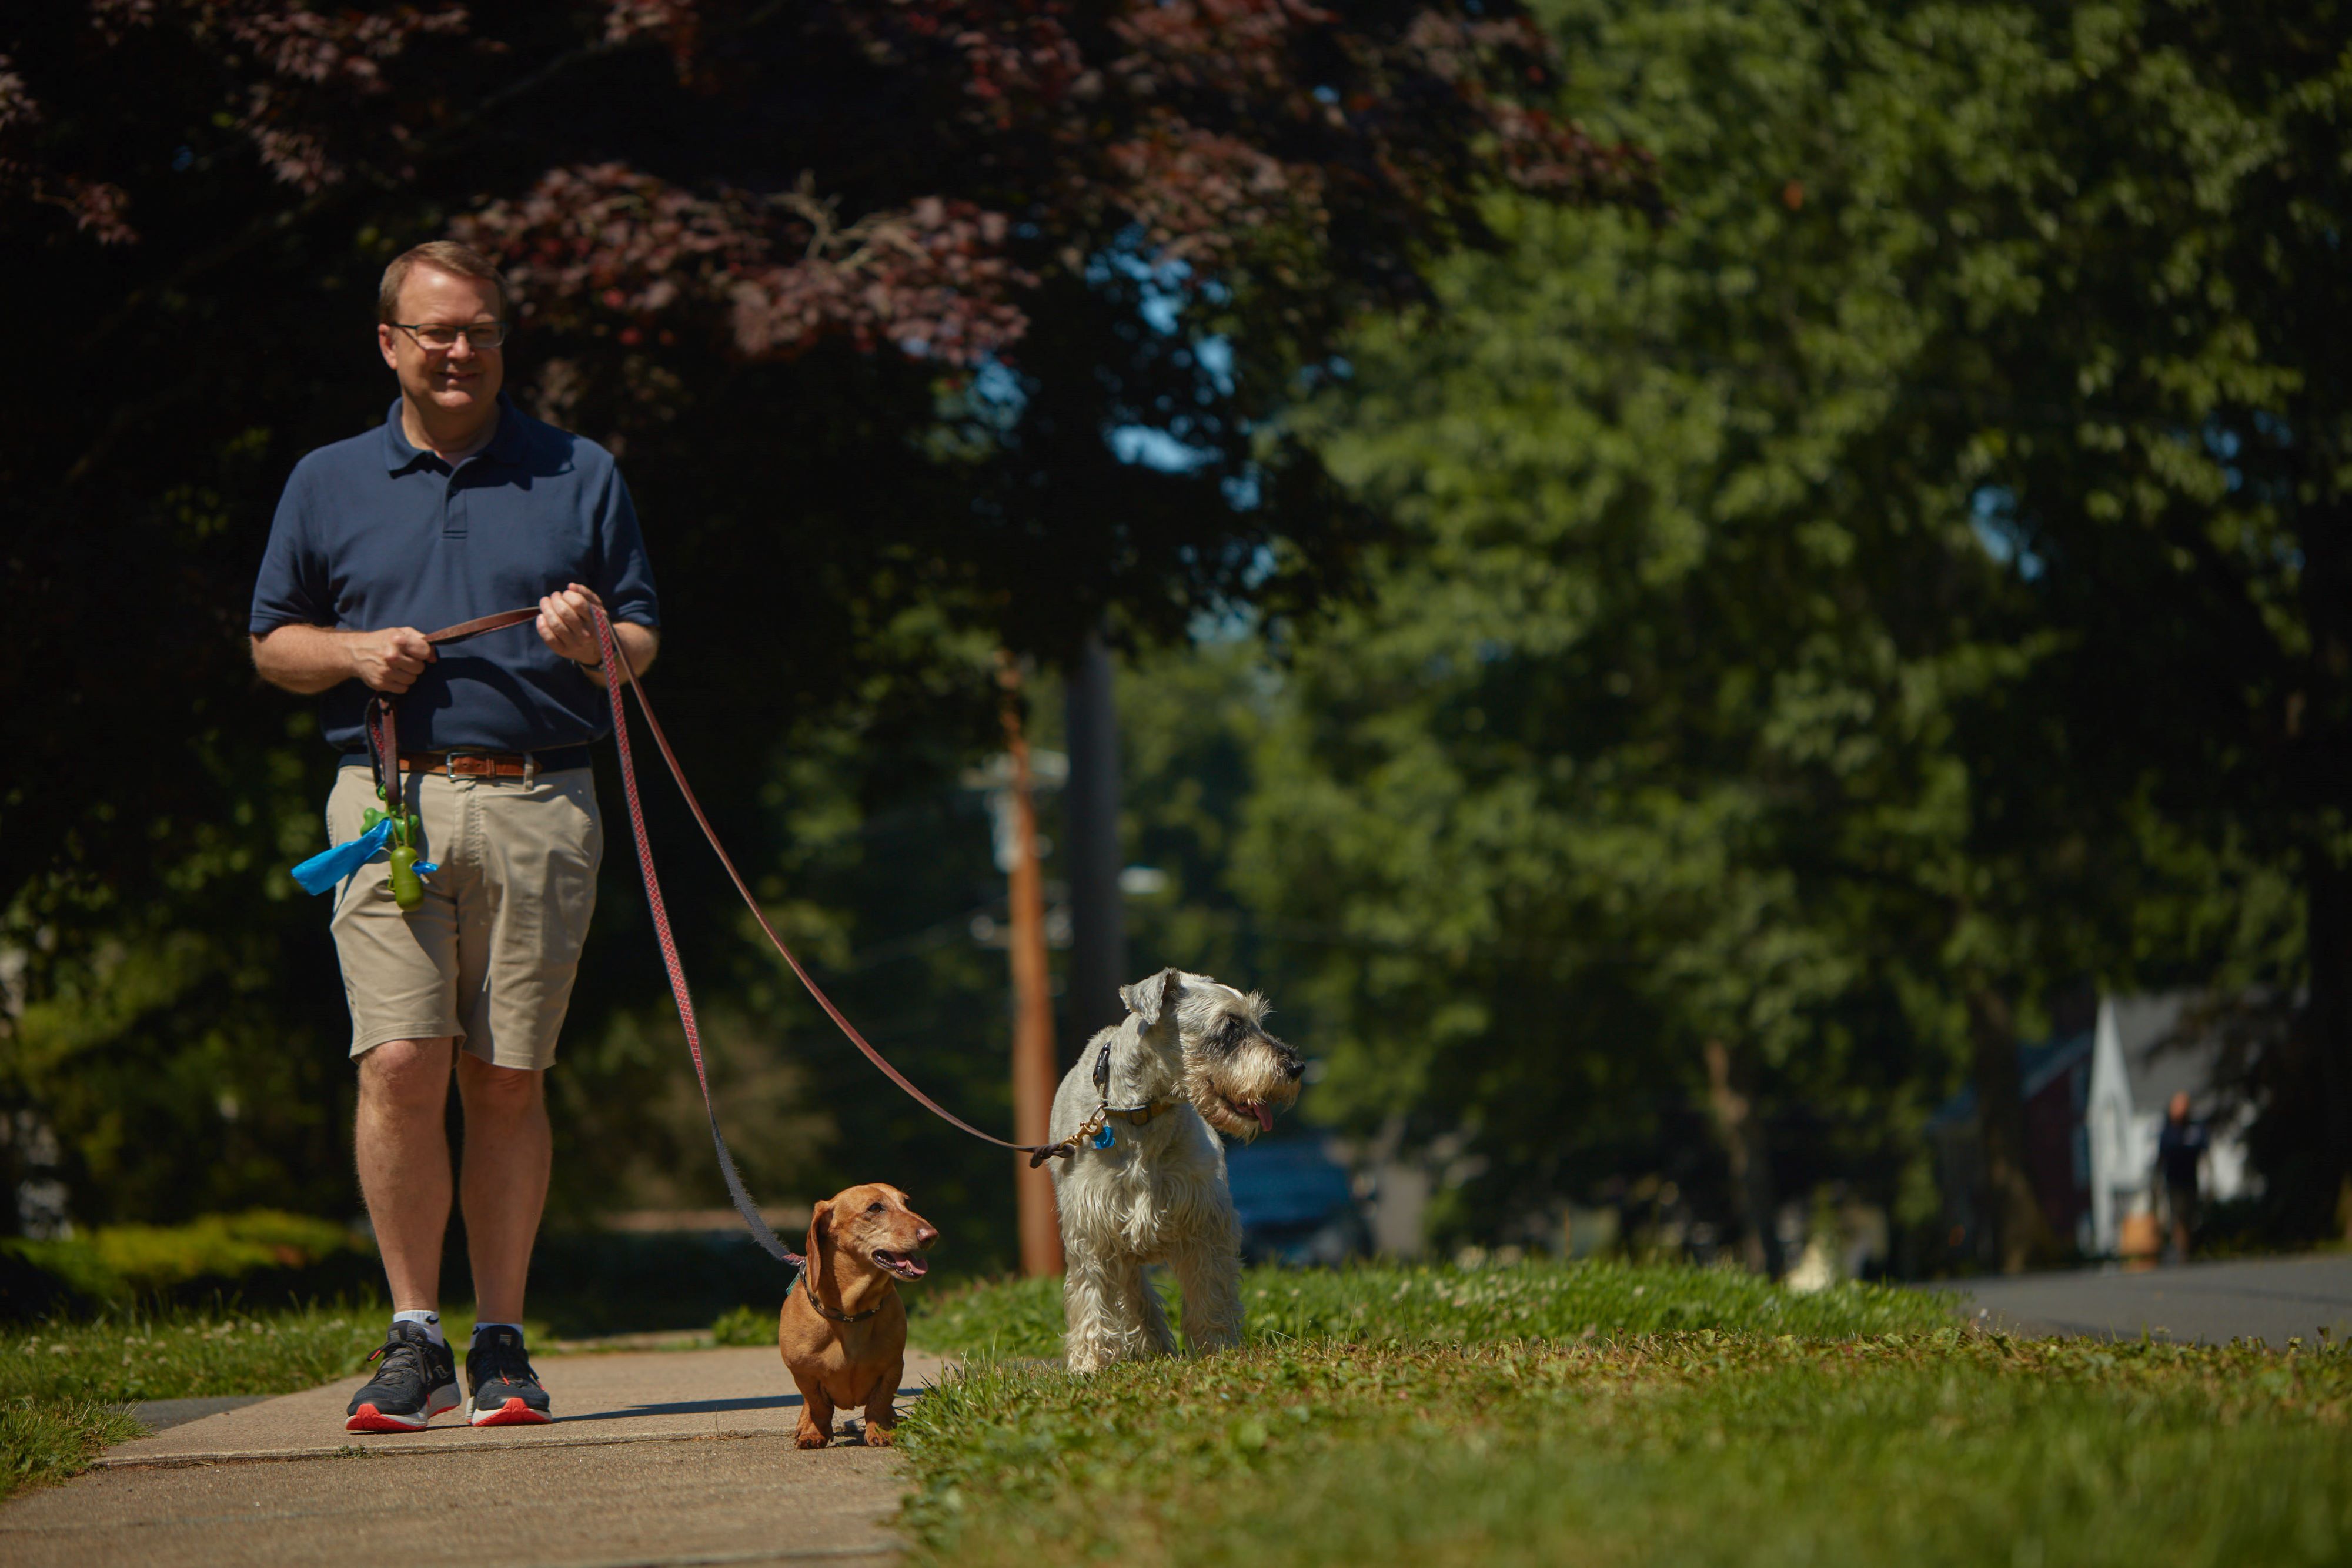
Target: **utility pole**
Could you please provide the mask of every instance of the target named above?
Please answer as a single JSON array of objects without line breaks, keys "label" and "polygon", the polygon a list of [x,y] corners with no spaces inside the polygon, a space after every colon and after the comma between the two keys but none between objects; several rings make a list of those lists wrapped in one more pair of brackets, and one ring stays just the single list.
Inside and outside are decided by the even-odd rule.
[{"label": "utility pole", "polygon": [[1066,701],[1068,770],[1063,800],[1072,930],[1066,992],[1069,1022],[1080,1045],[1099,1028],[1118,1022],[1124,1014],[1118,988],[1134,977],[1128,975],[1121,888],[1119,750],[1112,657],[1099,632],[1088,633],[1068,677]]},{"label": "utility pole", "polygon": [[[1021,716],[1019,664],[1009,652],[999,651],[998,664],[1002,718],[1011,766],[1012,852],[1009,869],[1010,961],[1014,996],[1013,1040],[1013,1096],[1015,1142],[1038,1145],[1047,1141],[1051,1103],[1057,1084],[1043,889],[1030,772],[1030,756]],[[1061,1273],[1064,1262],[1050,1176],[1043,1167],[1031,1169],[1026,1155],[1014,1155],[1022,1268],[1024,1276],[1038,1277]]]}]

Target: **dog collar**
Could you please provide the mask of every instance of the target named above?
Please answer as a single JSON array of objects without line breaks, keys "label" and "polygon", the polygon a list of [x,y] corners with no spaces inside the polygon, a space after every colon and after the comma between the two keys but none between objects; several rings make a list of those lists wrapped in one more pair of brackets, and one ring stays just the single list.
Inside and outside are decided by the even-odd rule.
[{"label": "dog collar", "polygon": [[[810,1289],[805,1292],[808,1302],[822,1317],[837,1322],[847,1323],[861,1322],[877,1315],[882,1309],[881,1304],[860,1313],[849,1314],[830,1308]],[[793,1281],[793,1286],[801,1285],[806,1279],[804,1273]],[[793,1286],[787,1286],[787,1297],[792,1292]]]},{"label": "dog collar", "polygon": [[1145,1125],[1160,1114],[1176,1108],[1178,1102],[1171,1100],[1154,1102],[1137,1106],[1118,1108],[1104,1107],[1100,1113],[1106,1116],[1122,1120],[1134,1126]]}]

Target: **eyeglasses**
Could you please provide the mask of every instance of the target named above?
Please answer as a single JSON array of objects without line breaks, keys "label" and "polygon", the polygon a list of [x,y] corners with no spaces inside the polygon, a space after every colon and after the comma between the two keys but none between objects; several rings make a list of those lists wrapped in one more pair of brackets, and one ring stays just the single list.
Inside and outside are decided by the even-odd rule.
[{"label": "eyeglasses", "polygon": [[509,329],[504,322],[478,323],[463,327],[434,324],[408,324],[394,322],[388,324],[408,333],[421,348],[433,352],[445,352],[453,350],[461,335],[477,352],[494,350],[502,344]]}]

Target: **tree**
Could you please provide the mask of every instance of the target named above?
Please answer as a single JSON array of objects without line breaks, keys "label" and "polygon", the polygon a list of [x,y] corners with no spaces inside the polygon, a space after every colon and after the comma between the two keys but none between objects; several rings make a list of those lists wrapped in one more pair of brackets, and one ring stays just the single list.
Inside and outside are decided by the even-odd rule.
[{"label": "tree", "polygon": [[[1508,6],[1373,5],[1330,13],[1280,0],[1076,8],[1039,0],[781,5],[680,0],[484,12],[443,3],[314,9],[289,0],[98,0],[12,14],[0,51],[0,230],[16,260],[18,353],[49,370],[5,392],[0,470],[20,498],[0,568],[20,615],[1,658],[0,899],[44,1046],[11,1044],[8,1098],[55,1121],[66,1078],[112,1060],[125,1085],[168,1083],[185,1032],[211,1040],[247,1111],[331,1127],[341,1076],[310,1049],[274,1058],[266,1042],[335,1037],[331,955],[279,873],[309,844],[326,758],[301,719],[251,687],[242,607],[278,484],[301,451],[375,422],[389,396],[364,342],[380,267],[408,243],[455,230],[500,252],[520,283],[519,395],[624,451],[677,629],[663,674],[667,709],[730,840],[776,847],[785,816],[761,798],[782,742],[814,749],[828,724],[901,744],[931,772],[866,779],[918,794],[988,731],[991,709],[971,638],[1059,657],[1112,606],[1147,632],[1227,596],[1306,599],[1348,571],[1359,521],[1268,418],[1356,313],[1416,295],[1428,256],[1481,235],[1477,193],[1502,183],[1561,200],[1644,199],[1645,165],[1551,115],[1545,38]],[[71,1155],[84,1201],[161,1210],[244,1191],[175,1184],[217,1119],[162,1089],[133,1090],[68,1143],[124,1149],[150,1173],[135,1182]],[[1105,434],[1139,422],[1163,426],[1196,455],[1181,474],[1120,463]],[[101,1027],[71,998],[120,990],[121,965],[168,950],[177,967]],[[733,931],[709,869],[673,854],[694,941]],[[651,966],[624,959],[583,995],[584,1018],[657,992]],[[1181,333],[1138,319],[1145,297],[1185,303]],[[1204,370],[1195,341],[1222,330],[1232,361]],[[635,907],[616,861],[608,925]]]},{"label": "tree", "polygon": [[1987,422],[2021,402],[2000,354],[2053,287],[1996,217],[2060,172],[2035,132],[2067,113],[2081,76],[2042,13],[2021,7],[1695,2],[1664,6],[1563,5],[1571,109],[1656,152],[1672,223],[1493,201],[1506,252],[1454,256],[1438,273],[1439,314],[1369,325],[1349,347],[1353,376],[1293,424],[1349,488],[1401,528],[1370,572],[1375,600],[1299,641],[1266,727],[1232,877],[1306,998],[1331,1066],[1321,1109],[1363,1126],[1408,1113],[1424,1134],[1467,1127],[1487,1167],[1455,1219],[1474,1230],[1546,1206],[1655,1145],[1678,1106],[1708,1105],[1723,1155],[1709,1177],[1753,1261],[1770,1264],[1776,1191],[1842,1169],[1895,1197],[1925,1111],[1965,1077],[1979,1088],[1997,1262],[2016,1269],[2057,1248],[2026,1176],[2016,1077],[2018,1032],[2053,984],[2203,967],[2263,936],[2200,916],[2266,863],[2165,814],[2147,755],[2105,756],[2103,715],[2063,680],[2081,653],[2003,535],[2002,453]]},{"label": "tree", "polygon": [[2019,295],[1979,324],[1985,376],[1967,399],[1998,528],[2061,652],[2043,666],[2043,702],[2068,714],[2081,738],[2075,756],[2111,790],[2141,789],[2178,834],[2284,870],[2297,891],[2305,941],[2259,977],[2275,996],[2308,995],[2264,1062],[2258,1147],[2286,1228],[2352,1234],[2352,866],[2343,831],[2352,758],[2352,387],[2340,350],[2352,313],[2342,242],[2352,204],[2342,148],[2352,91],[2342,49],[2348,16],[2341,5],[2312,2],[2246,12],[2211,4],[2033,8],[2019,16],[2020,68],[2034,83],[2013,177],[1985,190],[1972,214],[1977,239],[2019,279]]}]

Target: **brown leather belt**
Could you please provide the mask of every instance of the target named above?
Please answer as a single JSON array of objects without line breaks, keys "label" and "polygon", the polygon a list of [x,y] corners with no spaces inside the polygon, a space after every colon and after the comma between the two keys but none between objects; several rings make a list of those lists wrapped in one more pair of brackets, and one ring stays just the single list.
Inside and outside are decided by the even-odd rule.
[{"label": "brown leather belt", "polygon": [[522,754],[434,751],[401,754],[400,762],[404,769],[437,772],[452,777],[527,778],[536,770],[530,757]]}]

